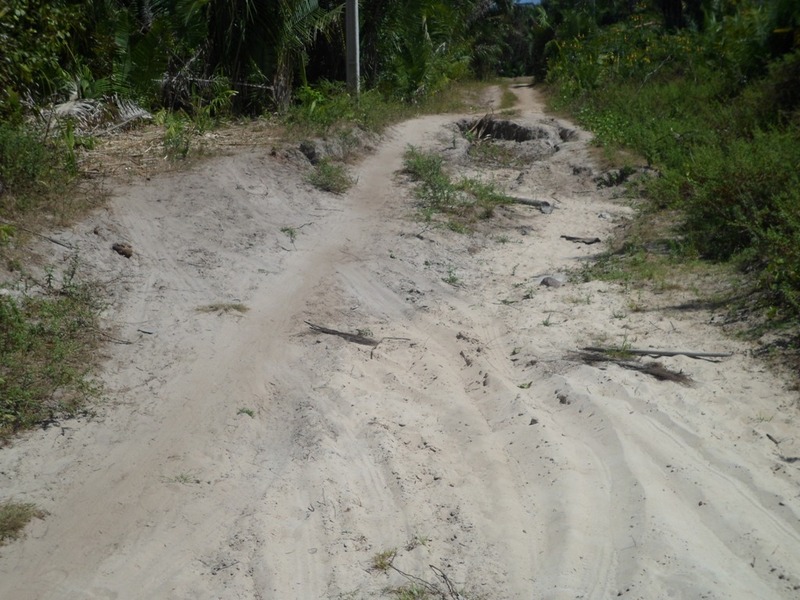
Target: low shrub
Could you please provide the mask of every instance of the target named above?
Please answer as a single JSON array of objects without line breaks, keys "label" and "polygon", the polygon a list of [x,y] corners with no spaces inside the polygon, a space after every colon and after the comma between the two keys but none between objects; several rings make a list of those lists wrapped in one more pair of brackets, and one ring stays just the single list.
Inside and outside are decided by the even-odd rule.
[{"label": "low shrub", "polygon": [[90,287],[75,282],[73,269],[69,269],[60,285],[56,285],[51,275],[43,285],[43,293],[17,298],[10,295],[0,295],[0,437],[67,415],[74,415],[88,398],[96,393],[96,387],[88,377],[95,362],[92,353],[98,343],[97,316],[99,310]]},{"label": "low shrub", "polygon": [[583,38],[556,40],[556,54],[550,64],[549,79],[554,85],[556,107],[573,111],[580,123],[595,132],[597,143],[612,149],[632,149],[661,174],[642,185],[642,190],[655,208],[679,209],[683,216],[675,235],[681,241],[673,247],[717,261],[737,260],[755,274],[759,287],[795,316],[800,316],[800,147],[800,86],[800,49],[775,59],[770,53],[767,11],[745,5],[734,14],[723,16],[703,30],[683,30],[673,33],[663,33],[657,20],[640,14]]}]

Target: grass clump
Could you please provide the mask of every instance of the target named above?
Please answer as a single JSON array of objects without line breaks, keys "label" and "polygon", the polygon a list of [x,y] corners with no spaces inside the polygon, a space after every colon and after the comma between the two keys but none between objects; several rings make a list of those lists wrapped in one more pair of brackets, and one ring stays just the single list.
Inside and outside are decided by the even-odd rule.
[{"label": "grass clump", "polygon": [[409,584],[404,586],[391,590],[392,595],[398,600],[428,600],[434,598],[428,588],[422,585],[416,584]]},{"label": "grass clump", "polygon": [[61,285],[55,285],[50,274],[37,295],[16,297],[9,295],[0,295],[0,404],[0,438],[24,429],[68,415],[75,415],[88,399],[97,394],[97,386],[88,379],[96,360],[94,352],[99,343],[97,324],[99,309],[92,286],[76,283],[73,270],[69,270]]},{"label": "grass clump", "polygon": [[309,177],[309,182],[315,187],[324,191],[336,194],[343,194],[355,183],[348,173],[344,165],[333,162],[327,158],[319,161],[314,170]]},{"label": "grass clump", "polygon": [[443,214],[448,218],[447,225],[452,231],[465,232],[469,230],[469,226],[478,220],[492,217],[497,206],[510,203],[511,199],[491,185],[472,178],[467,178],[454,182],[445,170],[442,157],[432,152],[421,151],[411,147],[406,152],[404,158],[404,171],[418,182],[415,192],[423,218],[429,222],[438,214]]},{"label": "grass clump", "polygon": [[26,525],[34,518],[44,519],[47,513],[38,508],[32,503],[23,503],[10,501],[6,501],[0,504],[0,545],[20,538]]},{"label": "grass clump", "polygon": [[388,550],[382,551],[373,556],[372,560],[371,569],[377,571],[386,572],[391,567],[393,562],[397,555],[397,549],[390,549]]}]

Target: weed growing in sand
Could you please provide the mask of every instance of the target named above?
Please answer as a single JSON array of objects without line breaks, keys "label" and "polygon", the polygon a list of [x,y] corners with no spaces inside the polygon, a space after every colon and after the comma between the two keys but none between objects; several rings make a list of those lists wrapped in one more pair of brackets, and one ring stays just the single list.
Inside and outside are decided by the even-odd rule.
[{"label": "weed growing in sand", "polygon": [[162,479],[167,483],[176,483],[184,485],[200,484],[201,480],[194,474],[190,472],[183,472],[171,477],[166,477]]},{"label": "weed growing in sand", "polygon": [[244,407],[238,409],[237,414],[238,415],[246,415],[250,417],[251,418],[255,418],[255,413],[252,409]]},{"label": "weed growing in sand", "polygon": [[34,518],[44,519],[47,514],[46,512],[37,508],[33,503],[23,503],[7,501],[0,504],[0,546],[8,541],[18,539],[21,535],[26,525]]},{"label": "weed growing in sand", "polygon": [[548,313],[547,316],[541,323],[543,326],[548,327],[552,325],[552,313]]},{"label": "weed growing in sand", "polygon": [[386,572],[391,566],[397,554],[397,549],[391,549],[382,551],[373,556],[371,565],[371,569],[377,571]]},{"label": "weed growing in sand", "polygon": [[311,174],[308,179],[313,186],[321,190],[336,194],[341,194],[345,192],[353,185],[354,181],[349,175],[344,165],[334,163],[327,158],[320,160]]},{"label": "weed growing in sand", "polygon": [[406,551],[411,551],[420,546],[428,546],[430,540],[427,536],[421,535],[415,535],[408,541],[405,547]]},{"label": "weed growing in sand", "polygon": [[427,221],[433,220],[437,214],[447,215],[446,226],[455,232],[469,232],[469,225],[480,219],[487,219],[492,217],[497,206],[510,203],[511,199],[496,189],[493,185],[470,178],[465,178],[457,182],[452,181],[444,169],[443,158],[432,152],[426,152],[410,147],[406,152],[404,158],[404,170],[413,179],[418,182],[415,191],[421,218]]},{"label": "weed growing in sand", "polygon": [[426,587],[418,584],[411,584],[390,590],[390,593],[399,600],[428,600],[434,598],[431,594],[430,590]]},{"label": "weed growing in sand", "polygon": [[442,281],[452,286],[456,287],[460,285],[460,280],[456,273],[454,268],[450,267],[448,270],[448,275],[442,279]]},{"label": "weed growing in sand", "polygon": [[17,295],[0,295],[0,407],[0,438],[43,422],[52,421],[63,415],[74,415],[87,400],[99,392],[98,386],[90,381],[89,375],[95,363],[92,356],[100,340],[97,322],[100,306],[96,299],[97,293],[93,286],[79,282],[77,276],[78,262],[75,256],[59,279],[52,270],[48,270],[43,281],[36,281],[31,275],[26,278],[26,293]]},{"label": "weed growing in sand", "polygon": [[185,159],[188,154],[190,148],[191,130],[191,123],[188,117],[184,113],[161,110],[155,115],[154,122],[164,127],[164,131],[162,142],[167,158],[171,160]]},{"label": "weed growing in sand", "polygon": [[763,413],[760,413],[756,416],[755,421],[757,423],[761,423],[770,422],[774,419],[774,415],[772,415],[768,416]]},{"label": "weed growing in sand", "polygon": [[614,358],[621,359],[629,359],[633,357],[633,354],[631,352],[632,344],[626,334],[620,344],[609,349],[606,353],[610,356]]},{"label": "weed growing in sand", "polygon": [[212,303],[207,305],[201,306],[196,309],[197,312],[206,313],[212,313],[225,314],[231,312],[237,312],[243,314],[249,311],[249,307],[241,303],[229,302],[231,303]]},{"label": "weed growing in sand", "polygon": [[289,238],[290,242],[294,245],[298,233],[296,229],[292,227],[284,227],[279,230],[283,233]]}]

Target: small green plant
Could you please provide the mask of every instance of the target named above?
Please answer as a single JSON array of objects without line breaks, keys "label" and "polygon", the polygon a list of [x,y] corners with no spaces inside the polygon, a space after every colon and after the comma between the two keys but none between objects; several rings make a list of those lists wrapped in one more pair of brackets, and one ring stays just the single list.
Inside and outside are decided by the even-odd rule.
[{"label": "small green plant", "polygon": [[284,227],[279,230],[283,233],[288,237],[292,245],[294,246],[297,235],[297,229],[290,227]]},{"label": "small green plant", "polygon": [[433,600],[434,596],[432,596],[429,587],[413,583],[391,590],[392,595],[398,599],[396,600]]},{"label": "small green plant", "polygon": [[22,503],[10,501],[6,501],[0,504],[0,546],[11,540],[15,540],[20,538],[26,525],[34,518],[44,519],[47,515],[46,512],[38,508],[32,503]]},{"label": "small green plant", "polygon": [[450,285],[455,287],[459,286],[461,281],[459,277],[458,277],[454,268],[450,267],[448,270],[448,273],[446,277],[442,278],[442,281]]},{"label": "small green plant", "polygon": [[774,415],[771,415],[767,416],[767,415],[763,413],[759,413],[754,420],[758,423],[762,423],[769,422],[773,421]]},{"label": "small green plant", "polygon": [[246,415],[252,418],[255,418],[255,412],[251,409],[249,408],[243,407],[238,409],[237,414],[238,415]]},{"label": "small green plant", "polygon": [[521,389],[529,389],[532,385],[533,382],[531,381],[529,382],[523,383],[518,385],[517,387]]},{"label": "small green plant", "polygon": [[190,472],[183,472],[171,477],[164,478],[164,481],[168,483],[175,483],[183,485],[187,485],[200,484],[201,480],[194,474]]},{"label": "small green plant", "polygon": [[191,132],[189,119],[184,113],[162,110],[155,114],[154,123],[164,126],[164,132],[162,140],[162,144],[166,153],[166,157],[172,160],[185,159],[189,152],[191,140]]},{"label": "small green plant", "polygon": [[547,314],[547,316],[541,323],[543,326],[548,327],[552,325],[552,312],[551,312]]},{"label": "small green plant", "polygon": [[356,330],[358,335],[364,337],[372,337],[373,333],[371,329],[369,328],[359,328]]},{"label": "small green plant", "polygon": [[344,165],[333,163],[330,159],[326,158],[319,161],[309,178],[309,182],[315,187],[321,190],[336,194],[343,194],[353,185],[354,181],[349,175]]},{"label": "small green plant", "polygon": [[393,562],[397,554],[397,549],[388,549],[380,552],[373,556],[371,565],[371,569],[378,571],[385,572],[392,567]]},{"label": "small green plant", "polygon": [[510,203],[510,198],[498,191],[493,185],[469,178],[454,182],[446,172],[442,158],[433,152],[424,152],[411,147],[406,152],[404,158],[404,171],[417,182],[414,192],[417,198],[421,216],[428,222],[441,213],[447,216],[446,224],[449,229],[461,233],[469,232],[469,225],[480,219],[490,218],[498,205]]},{"label": "small green plant", "polygon": [[618,346],[612,348],[608,353],[609,356],[620,359],[631,359],[634,355],[630,351],[632,347],[631,343],[626,335]]},{"label": "small green plant", "polygon": [[421,535],[414,535],[408,542],[405,547],[406,551],[411,551],[420,546],[427,546],[431,540],[427,536]]}]

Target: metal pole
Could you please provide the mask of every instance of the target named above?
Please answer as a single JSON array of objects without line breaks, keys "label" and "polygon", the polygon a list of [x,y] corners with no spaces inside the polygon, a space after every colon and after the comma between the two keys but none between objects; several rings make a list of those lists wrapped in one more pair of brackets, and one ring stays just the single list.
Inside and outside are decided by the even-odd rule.
[{"label": "metal pole", "polygon": [[360,91],[360,51],[359,28],[358,0],[346,0],[345,21],[346,19],[346,60],[347,84],[348,90],[358,98]]}]

